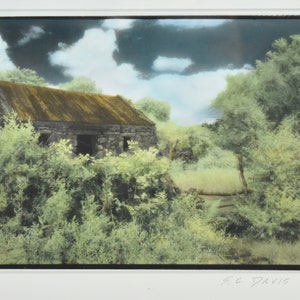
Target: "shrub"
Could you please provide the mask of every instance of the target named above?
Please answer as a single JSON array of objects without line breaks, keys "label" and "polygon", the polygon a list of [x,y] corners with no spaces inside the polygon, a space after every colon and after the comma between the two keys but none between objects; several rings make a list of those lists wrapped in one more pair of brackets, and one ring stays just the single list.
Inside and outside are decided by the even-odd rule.
[{"label": "shrub", "polygon": [[242,219],[250,225],[246,228],[243,228],[244,233],[253,237],[262,239],[277,238],[288,240],[294,240],[299,239],[300,235],[299,225],[300,221],[300,198],[299,189],[300,183],[299,172],[300,168],[299,159],[299,136],[293,133],[290,122],[286,121],[275,132],[271,132],[260,137],[258,147],[251,150],[251,158],[252,162],[249,169],[249,174],[252,193],[247,195],[241,196],[239,204],[235,213],[237,217],[229,220],[230,226],[238,226]]},{"label": "shrub", "polygon": [[73,264],[77,263],[88,264],[179,263],[209,263],[222,261],[230,245],[230,240],[226,240],[223,232],[216,232],[212,220],[214,214],[208,214],[205,218],[196,196],[185,194],[180,194],[169,175],[170,161],[164,157],[158,157],[158,150],[153,148],[146,150],[139,149],[136,144],[132,144],[129,152],[116,156],[108,155],[101,159],[95,159],[88,156],[74,156],[70,144],[65,139],[48,147],[41,147],[38,142],[38,136],[31,123],[22,123],[11,117],[4,119],[4,124],[0,131],[0,165],[1,169],[0,180],[0,263],[57,264]]}]

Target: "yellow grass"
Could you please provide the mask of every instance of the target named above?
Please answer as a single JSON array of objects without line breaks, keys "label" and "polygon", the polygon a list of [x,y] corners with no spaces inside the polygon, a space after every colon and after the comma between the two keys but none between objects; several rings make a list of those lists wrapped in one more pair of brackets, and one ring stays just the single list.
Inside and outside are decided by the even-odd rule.
[{"label": "yellow grass", "polygon": [[222,193],[231,194],[238,192],[242,190],[242,185],[239,176],[238,171],[233,169],[219,169],[214,169],[187,170],[183,170],[180,172],[171,172],[171,176],[175,183],[182,191],[186,191],[190,189],[196,189],[201,192],[211,194],[217,194]]},{"label": "yellow grass", "polygon": [[300,245],[300,241],[292,243],[288,242],[282,242],[275,240],[262,241],[258,241],[243,239],[237,239],[234,244],[235,254],[236,263],[243,264],[260,264],[283,265],[300,265],[300,253],[299,249]]},{"label": "yellow grass", "polygon": [[300,245],[300,242],[293,243],[281,242],[273,240],[274,241],[262,242],[253,242],[252,245],[250,243],[249,247],[251,251],[252,256],[257,257],[267,257],[270,261],[271,264],[289,264],[300,265],[300,253],[299,249]]}]

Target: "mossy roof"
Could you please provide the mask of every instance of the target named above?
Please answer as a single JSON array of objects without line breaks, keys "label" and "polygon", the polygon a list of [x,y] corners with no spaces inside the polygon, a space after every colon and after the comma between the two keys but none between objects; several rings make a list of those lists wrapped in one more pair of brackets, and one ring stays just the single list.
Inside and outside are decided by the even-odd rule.
[{"label": "mossy roof", "polygon": [[99,124],[141,125],[155,125],[140,112],[136,110],[133,106],[119,96],[113,96],[98,94],[76,92],[66,91],[58,89],[50,88],[0,81],[0,100],[4,106],[9,105],[16,113],[21,120],[43,121],[66,122],[92,123]]}]

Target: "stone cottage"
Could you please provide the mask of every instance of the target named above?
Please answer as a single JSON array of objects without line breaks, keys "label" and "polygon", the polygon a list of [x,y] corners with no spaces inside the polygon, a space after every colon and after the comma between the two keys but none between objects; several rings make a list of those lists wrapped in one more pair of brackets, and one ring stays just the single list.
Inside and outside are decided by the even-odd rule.
[{"label": "stone cottage", "polygon": [[45,145],[57,141],[62,138],[70,140],[74,148],[75,153],[89,154],[99,157],[104,156],[107,149],[116,155],[128,150],[128,141],[138,141],[140,148],[146,148],[156,145],[156,131],[155,124],[133,107],[130,103],[119,96],[110,96],[101,94],[83,93],[67,91],[57,89],[0,81],[0,115],[13,111],[17,114],[18,118],[22,121],[30,120],[38,132],[40,132],[40,143]]}]

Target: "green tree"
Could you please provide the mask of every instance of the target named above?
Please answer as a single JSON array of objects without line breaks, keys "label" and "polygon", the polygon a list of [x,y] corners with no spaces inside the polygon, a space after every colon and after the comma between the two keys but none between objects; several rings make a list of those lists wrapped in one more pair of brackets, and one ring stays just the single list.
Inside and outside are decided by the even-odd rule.
[{"label": "green tree", "polygon": [[157,131],[159,143],[159,148],[163,151],[167,151],[169,158],[172,159],[178,158],[178,155],[175,154],[189,150],[194,159],[192,160],[197,160],[205,155],[209,149],[213,147],[213,137],[212,132],[208,129],[200,125],[188,126],[182,126],[170,121],[157,124]]},{"label": "green tree", "polygon": [[299,152],[300,142],[299,135],[293,133],[291,120],[286,120],[280,125],[276,131],[271,131],[259,137],[258,147],[250,151],[251,160],[252,162],[248,169],[251,185],[252,193],[244,197],[240,197],[237,208],[231,216],[230,224],[237,228],[244,224],[242,229],[243,233],[255,238],[266,239],[274,237],[285,240],[297,240],[300,236],[300,190],[299,192],[300,180],[299,174],[300,168],[300,156]]},{"label": "green tree", "polygon": [[258,61],[255,72],[233,76],[228,78],[228,84],[226,90],[219,95],[213,103],[213,107],[221,111],[222,115],[219,131],[221,138],[221,144],[237,153],[240,153],[255,141],[260,133],[262,128],[276,128],[288,116],[295,115],[299,120],[300,100],[299,102],[300,79],[300,35],[291,36],[290,42],[284,39],[280,39],[274,42],[273,47],[274,50],[268,52],[266,61]]},{"label": "green tree", "polygon": [[101,93],[101,89],[97,88],[95,81],[85,77],[79,77],[60,85],[59,87],[62,89],[72,91],[82,92],[89,93]]},{"label": "green tree", "polygon": [[229,227],[237,233],[245,233],[256,238],[281,238],[287,240],[294,240],[300,237],[299,226],[300,222],[299,217],[299,184],[299,113],[300,67],[300,36],[292,36],[289,42],[283,39],[276,41],[273,45],[274,50],[267,53],[266,61],[259,61],[254,72],[229,77],[227,89],[218,96],[212,105],[223,113],[217,127],[219,145],[237,154],[241,178],[247,188],[247,183],[244,176],[244,165],[243,158],[246,158],[246,165],[248,177],[251,184],[251,193],[239,197],[236,209],[227,218]]},{"label": "green tree", "polygon": [[0,80],[12,82],[17,83],[22,83],[32,85],[43,86],[47,86],[47,83],[44,78],[41,77],[37,75],[37,74],[34,70],[23,68],[25,69],[17,68],[16,69],[3,71],[0,72]]},{"label": "green tree", "polygon": [[271,121],[273,127],[277,127],[287,115],[289,116],[299,111],[300,107],[299,95],[300,87],[300,35],[291,36],[289,43],[286,39],[280,39],[274,42],[272,51],[267,52],[267,60],[257,62],[256,71],[255,75],[259,83],[256,90],[255,97],[265,113],[269,121]]},{"label": "green tree", "polygon": [[224,148],[241,155],[245,155],[248,147],[254,145],[262,131],[265,130],[267,125],[264,113],[258,104],[255,98],[255,92],[257,85],[255,74],[249,73],[251,74],[242,74],[228,77],[227,82],[227,87],[225,91],[219,94],[213,103],[213,108],[214,108],[222,112],[221,120],[218,129],[218,143]]},{"label": "green tree", "polygon": [[248,156],[249,147],[254,147],[257,143],[258,137],[262,135],[267,128],[268,125],[264,114],[261,107],[258,104],[255,98],[255,93],[258,83],[254,74],[250,73],[229,77],[227,80],[227,89],[223,92],[214,100],[213,105],[214,108],[222,112],[222,116],[217,128],[218,136],[218,144],[225,149],[233,151],[237,156],[238,164],[237,164],[241,179],[246,191],[248,189],[247,182],[244,173],[244,158]]},{"label": "green tree", "polygon": [[135,107],[140,110],[148,117],[154,121],[165,122],[169,120],[170,118],[171,107],[169,103],[149,97],[145,97],[134,103]]}]

